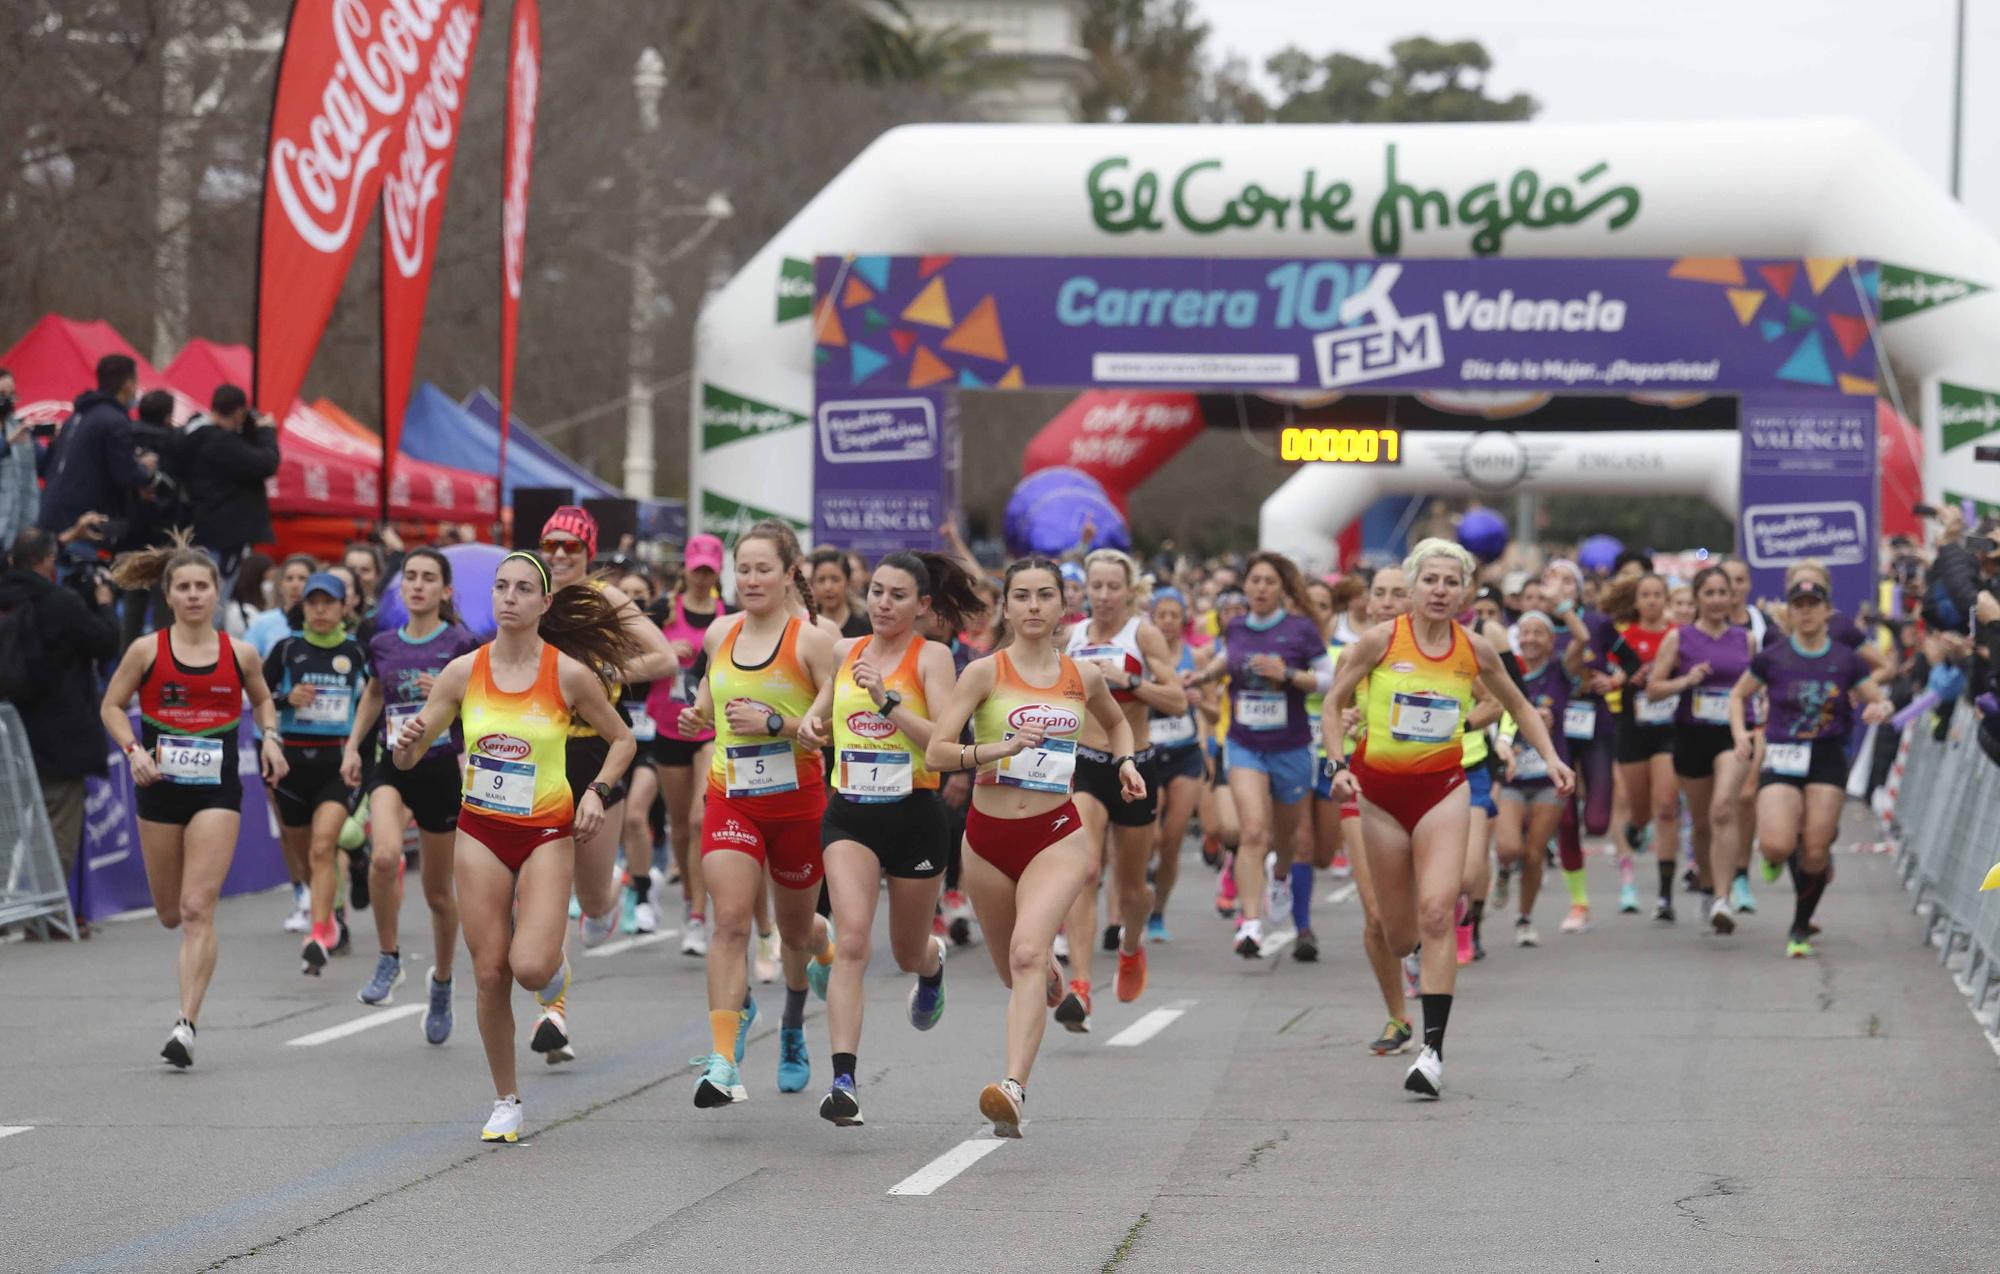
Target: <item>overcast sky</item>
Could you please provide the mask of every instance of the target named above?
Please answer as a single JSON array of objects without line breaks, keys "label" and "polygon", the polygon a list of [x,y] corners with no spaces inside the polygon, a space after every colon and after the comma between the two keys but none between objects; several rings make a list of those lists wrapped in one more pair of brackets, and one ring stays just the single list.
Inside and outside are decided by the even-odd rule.
[{"label": "overcast sky", "polygon": [[[1390,42],[1410,35],[1481,40],[1492,56],[1494,93],[1529,92],[1542,102],[1541,122],[1578,123],[1725,118],[1857,116],[1873,123],[1946,186],[1949,178],[1955,0],[1425,0],[1404,4],[1361,3],[1356,0],[1196,0],[1217,49],[1243,54],[1260,73],[1265,57],[1292,43],[1317,55],[1334,49],[1385,60]],[[2000,146],[2000,2],[1967,0],[1962,194],[1986,229],[2000,236],[2000,165],[1991,160]]]}]

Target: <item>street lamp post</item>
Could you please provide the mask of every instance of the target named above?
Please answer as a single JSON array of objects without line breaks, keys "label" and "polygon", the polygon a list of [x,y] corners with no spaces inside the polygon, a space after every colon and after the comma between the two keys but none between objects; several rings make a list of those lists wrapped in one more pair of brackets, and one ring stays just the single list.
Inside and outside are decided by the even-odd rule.
[{"label": "street lamp post", "polygon": [[645,500],[654,496],[655,472],[653,394],[655,343],[652,330],[657,308],[658,281],[654,270],[659,241],[659,211],[654,142],[660,127],[659,103],[667,81],[662,56],[650,46],[640,53],[633,78],[639,113],[638,139],[633,151],[636,234],[631,263],[632,289],[628,331],[628,379],[623,487],[628,496]]}]

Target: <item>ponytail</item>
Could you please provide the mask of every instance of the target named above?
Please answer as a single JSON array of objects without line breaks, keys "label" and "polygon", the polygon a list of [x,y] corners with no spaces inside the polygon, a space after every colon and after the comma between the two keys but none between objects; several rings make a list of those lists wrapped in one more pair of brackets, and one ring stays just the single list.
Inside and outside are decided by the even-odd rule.
[{"label": "ponytail", "polygon": [[645,652],[642,640],[626,628],[621,610],[609,602],[601,591],[585,581],[555,591],[549,609],[539,621],[538,632],[543,640],[591,669],[619,668]]},{"label": "ponytail", "polygon": [[756,523],[738,539],[738,544],[751,539],[764,539],[772,543],[778,554],[781,566],[789,571],[791,580],[806,613],[809,622],[817,623],[818,611],[811,592],[810,583],[803,566],[804,554],[796,533],[789,524],[778,518],[763,518]]},{"label": "ponytail", "polygon": [[[214,561],[202,550],[192,546],[192,531],[183,528],[172,531],[167,544],[120,554],[113,562],[110,569],[112,582],[126,591],[148,591],[168,584],[176,571],[185,566],[201,566],[208,571],[219,593],[220,577]],[[218,598],[218,607],[223,599]]]},{"label": "ponytail", "polygon": [[930,551],[896,552],[882,559],[875,568],[891,567],[909,574],[915,582],[918,595],[929,599],[932,611],[944,621],[953,633],[961,630],[971,617],[981,612],[986,604],[977,589],[977,581],[957,558]]}]

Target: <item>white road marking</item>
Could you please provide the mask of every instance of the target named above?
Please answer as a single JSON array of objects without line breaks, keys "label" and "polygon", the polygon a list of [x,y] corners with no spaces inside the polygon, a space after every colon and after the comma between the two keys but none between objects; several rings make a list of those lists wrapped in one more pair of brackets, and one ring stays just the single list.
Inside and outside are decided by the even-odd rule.
[{"label": "white road marking", "polygon": [[8,1126],[0,1125],[0,1139],[34,1130],[32,1126]]},{"label": "white road marking", "polygon": [[1004,1143],[1001,1139],[989,1136],[969,1139],[952,1148],[889,1189],[890,1196],[929,1196],[978,1161],[1001,1147]]},{"label": "white road marking", "polygon": [[287,1044],[293,1046],[317,1046],[425,1012],[428,1006],[422,1002],[381,1010],[326,1029],[288,1040]]},{"label": "white road marking", "polygon": [[594,949],[584,950],[583,956],[597,958],[613,956],[629,950],[666,941],[679,936],[679,930],[671,929],[609,942]]},{"label": "white road marking", "polygon": [[1263,959],[1275,959],[1297,939],[1297,931],[1288,929],[1282,933],[1271,935],[1261,941],[1259,950]]},{"label": "white road marking", "polygon": [[1150,1011],[1126,1028],[1106,1041],[1107,1046],[1135,1047],[1145,1043],[1186,1013],[1184,1008],[1163,1008]]},{"label": "white road marking", "polygon": [[1355,896],[1359,887],[1351,882],[1330,892],[1325,898],[1326,903],[1339,904]]}]

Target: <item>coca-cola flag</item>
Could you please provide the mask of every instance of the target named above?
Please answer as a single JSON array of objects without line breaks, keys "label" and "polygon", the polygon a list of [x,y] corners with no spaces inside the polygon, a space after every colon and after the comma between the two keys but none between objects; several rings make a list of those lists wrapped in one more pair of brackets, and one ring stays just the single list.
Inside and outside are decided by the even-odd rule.
[{"label": "coca-cola flag", "polygon": [[388,168],[395,163],[411,102],[426,78],[448,0],[295,0],[280,65],[269,135],[259,245],[254,399],[259,409],[281,418],[296,398],[348,270]]},{"label": "coca-cola flag", "polygon": [[512,401],[516,356],[518,311],[522,288],[529,187],[539,80],[540,44],[538,0],[516,0],[509,46],[508,112],[504,148],[504,178],[501,256],[500,397],[498,477],[505,491],[507,442],[512,416]]},{"label": "coca-cola flag", "polygon": [[438,37],[419,76],[412,79],[409,106],[382,184],[382,349],[384,502],[397,497],[395,466],[452,167],[484,0],[446,0],[438,7]]}]

